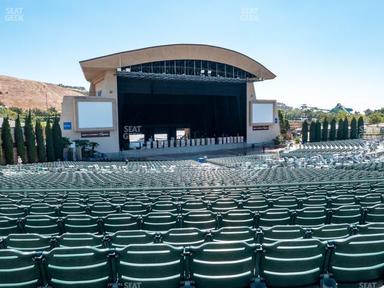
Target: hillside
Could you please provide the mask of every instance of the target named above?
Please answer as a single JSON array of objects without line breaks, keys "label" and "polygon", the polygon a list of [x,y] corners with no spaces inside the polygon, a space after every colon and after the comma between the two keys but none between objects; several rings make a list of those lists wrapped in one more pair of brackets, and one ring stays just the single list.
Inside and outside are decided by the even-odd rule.
[{"label": "hillside", "polygon": [[45,110],[50,107],[56,108],[56,110],[61,111],[61,104],[63,96],[67,95],[76,96],[85,95],[78,90],[71,89],[66,86],[60,86],[53,84],[29,80],[20,79],[18,78],[0,75],[0,102],[9,107],[17,107],[24,110],[36,108],[41,110]]}]

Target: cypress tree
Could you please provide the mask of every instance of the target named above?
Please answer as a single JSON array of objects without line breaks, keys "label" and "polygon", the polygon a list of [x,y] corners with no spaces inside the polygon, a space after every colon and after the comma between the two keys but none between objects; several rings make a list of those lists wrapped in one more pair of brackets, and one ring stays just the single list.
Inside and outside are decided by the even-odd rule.
[{"label": "cypress tree", "polygon": [[291,130],[289,122],[286,118],[285,121],[285,125],[284,123],[286,132],[290,131]]},{"label": "cypress tree", "polygon": [[23,163],[26,163],[25,150],[25,144],[22,127],[21,126],[20,115],[18,115],[15,123],[15,127],[14,134],[16,147],[17,155],[21,158]]},{"label": "cypress tree", "polygon": [[343,139],[349,139],[349,123],[347,117],[345,117],[343,123]]},{"label": "cypress tree", "polygon": [[285,135],[287,131],[286,129],[285,122],[285,118],[281,110],[279,108],[278,113],[279,123],[280,129],[280,133],[283,135]]},{"label": "cypress tree", "polygon": [[5,117],[2,124],[1,134],[2,142],[2,146],[4,150],[4,155],[6,165],[7,164],[14,164],[13,146],[13,142],[11,132],[11,130],[8,117]]},{"label": "cypress tree", "polygon": [[316,142],[320,142],[321,140],[322,133],[321,128],[321,122],[318,120],[317,119],[316,126]]},{"label": "cypress tree", "polygon": [[25,120],[25,125],[24,129],[25,137],[27,152],[28,162],[31,163],[35,163],[36,161],[36,144],[32,121],[31,111],[30,110]]},{"label": "cypress tree", "polygon": [[62,134],[59,122],[59,118],[57,116],[54,120],[52,127],[52,134],[54,150],[55,160],[62,160],[63,156],[63,145]]},{"label": "cypress tree", "polygon": [[43,132],[41,124],[39,120],[36,120],[35,131],[37,147],[37,151],[38,161],[41,162],[46,162],[46,153],[45,149]]},{"label": "cypress tree", "polygon": [[330,127],[329,140],[334,141],[336,138],[336,119],[334,118],[331,120]]},{"label": "cypress tree", "polygon": [[3,152],[2,145],[1,132],[0,134],[0,166],[3,162]]},{"label": "cypress tree", "polygon": [[47,123],[45,128],[46,142],[46,149],[47,161],[51,162],[55,160],[54,147],[53,143],[52,130],[49,118],[47,121]]},{"label": "cypress tree", "polygon": [[316,140],[316,123],[313,121],[311,121],[310,128],[310,142],[315,142]]},{"label": "cypress tree", "polygon": [[337,135],[337,140],[342,140],[343,138],[343,131],[344,121],[341,119],[340,118],[338,122]]},{"label": "cypress tree", "polygon": [[350,138],[352,139],[356,139],[357,137],[358,132],[357,127],[357,121],[355,117],[353,117],[351,121],[351,131]]},{"label": "cypress tree", "polygon": [[364,129],[364,120],[362,116],[361,115],[358,119],[357,125],[358,133],[358,138],[362,138],[363,137]]},{"label": "cypress tree", "polygon": [[302,125],[302,142],[303,144],[308,142],[308,122],[305,120]]},{"label": "cypress tree", "polygon": [[322,135],[322,141],[328,141],[328,121],[326,117],[323,122]]}]

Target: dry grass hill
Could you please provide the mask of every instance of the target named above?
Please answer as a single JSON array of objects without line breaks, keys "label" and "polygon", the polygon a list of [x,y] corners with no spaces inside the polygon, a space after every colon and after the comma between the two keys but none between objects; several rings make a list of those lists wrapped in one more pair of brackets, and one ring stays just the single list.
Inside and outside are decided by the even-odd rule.
[{"label": "dry grass hill", "polygon": [[82,91],[60,86],[59,85],[35,81],[0,75],[0,102],[9,107],[17,107],[23,109],[23,110],[37,108],[41,110],[45,110],[50,107],[56,108],[56,110],[61,111],[61,104],[63,96],[69,95],[78,96],[85,95]]}]

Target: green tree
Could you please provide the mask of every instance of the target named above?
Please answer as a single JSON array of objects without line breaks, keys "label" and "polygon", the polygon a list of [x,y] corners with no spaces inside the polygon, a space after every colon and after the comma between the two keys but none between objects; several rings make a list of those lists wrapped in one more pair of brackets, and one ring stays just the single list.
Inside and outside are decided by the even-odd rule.
[{"label": "green tree", "polygon": [[[1,132],[0,134],[0,165],[3,164],[3,152],[2,145]],[[0,104],[1,106],[1,102]]]},{"label": "green tree", "polygon": [[321,122],[318,120],[317,119],[316,126],[316,142],[320,142],[321,140],[322,133],[321,128]]},{"label": "green tree", "polygon": [[322,135],[322,141],[328,141],[328,124],[329,126],[328,121],[326,117],[323,122]]},{"label": "green tree", "polygon": [[308,142],[308,122],[305,120],[302,125],[302,142],[303,144]]},{"label": "green tree", "polygon": [[362,138],[364,133],[364,120],[362,116],[361,115],[358,119],[357,125],[358,133],[358,138]]},{"label": "green tree", "polygon": [[330,128],[329,139],[332,141],[336,140],[336,120],[337,119],[333,118],[330,123]]},{"label": "green tree", "polygon": [[337,140],[342,140],[343,138],[343,127],[344,121],[341,119],[340,118],[338,122],[337,135]]},{"label": "green tree", "polygon": [[3,119],[3,121],[1,130],[2,146],[4,151],[5,161],[6,164],[14,164],[13,146],[13,142],[11,132],[11,130],[8,117],[7,117]]},{"label": "green tree", "polygon": [[376,111],[372,113],[368,116],[368,120],[369,124],[378,124],[384,122],[384,115],[378,111]]},{"label": "green tree", "polygon": [[284,124],[286,132],[290,131],[291,130],[290,125],[288,119],[285,119],[285,123]]},{"label": "green tree", "polygon": [[283,135],[285,135],[287,131],[286,129],[285,122],[285,118],[283,113],[282,110],[279,109],[278,112],[279,123],[280,129],[280,133]]},{"label": "green tree", "polygon": [[20,115],[18,115],[16,119],[15,124],[14,135],[16,148],[17,154],[21,158],[23,163],[26,163],[25,144],[22,127],[21,126]]},{"label": "green tree", "polygon": [[28,162],[31,163],[35,163],[36,161],[36,144],[33,126],[32,123],[32,117],[31,112],[30,110],[27,116],[26,116],[24,129],[25,137],[27,152]]},{"label": "green tree", "polygon": [[342,134],[343,139],[349,139],[349,123],[347,117],[345,117],[343,123],[343,134],[342,132],[343,136]]},{"label": "green tree", "polygon": [[45,128],[46,142],[46,149],[47,161],[51,162],[56,160],[55,159],[54,146],[53,142],[52,129],[51,124],[49,119],[48,118],[47,123]]},{"label": "green tree", "polygon": [[316,142],[316,122],[312,121],[311,120],[310,129],[310,142]]},{"label": "green tree", "polygon": [[63,145],[62,134],[59,122],[59,118],[57,117],[55,117],[52,127],[52,134],[54,150],[55,160],[62,160],[63,158]]},{"label": "green tree", "polygon": [[35,131],[36,138],[37,150],[38,161],[41,162],[46,162],[46,153],[45,146],[44,142],[43,129],[39,120],[36,120]]},{"label": "green tree", "polygon": [[357,137],[358,132],[357,129],[357,121],[355,117],[353,117],[351,121],[351,129],[350,138],[352,139],[356,139]]}]

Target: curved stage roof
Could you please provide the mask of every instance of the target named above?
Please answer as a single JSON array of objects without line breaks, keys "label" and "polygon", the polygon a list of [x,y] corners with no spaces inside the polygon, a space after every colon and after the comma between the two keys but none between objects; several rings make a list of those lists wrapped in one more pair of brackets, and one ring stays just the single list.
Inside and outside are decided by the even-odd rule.
[{"label": "curved stage roof", "polygon": [[263,80],[272,79],[276,77],[274,74],[261,64],[253,59],[241,53],[225,48],[215,46],[199,44],[173,44],[169,45],[164,45],[131,50],[81,61],[79,61],[86,79],[91,82],[103,75],[105,71],[112,70],[123,67],[151,62],[171,60],[186,60],[184,59],[213,61],[234,66],[252,74]]}]

